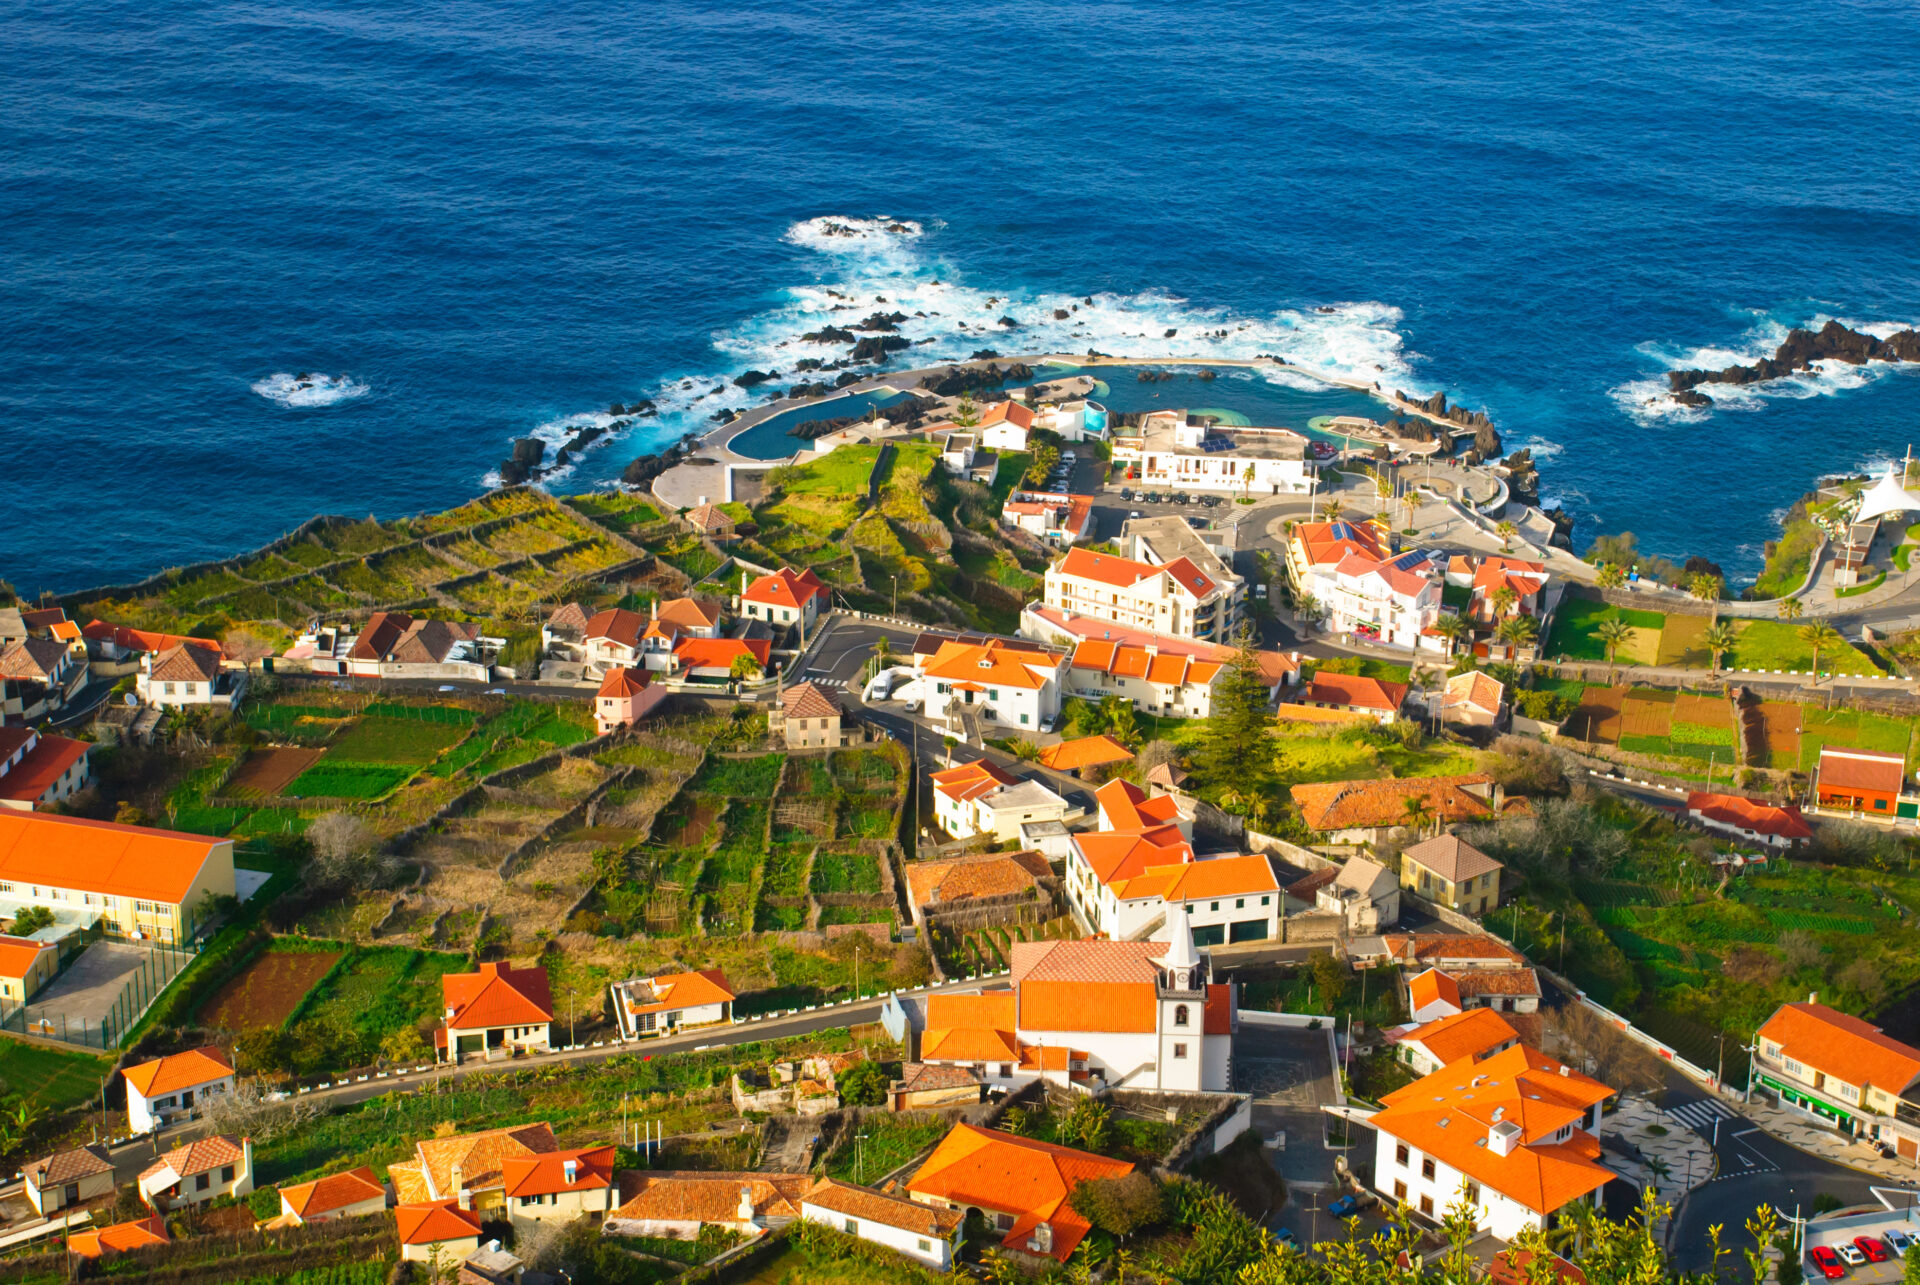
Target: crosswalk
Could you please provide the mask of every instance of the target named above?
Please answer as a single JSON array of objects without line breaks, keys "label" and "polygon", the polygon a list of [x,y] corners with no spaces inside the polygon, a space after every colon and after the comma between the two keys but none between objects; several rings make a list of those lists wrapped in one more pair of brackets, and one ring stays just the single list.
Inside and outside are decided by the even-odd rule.
[{"label": "crosswalk", "polygon": [[1731,1120],[1739,1118],[1734,1112],[1715,1099],[1701,1099],[1670,1108],[1666,1113],[1682,1124],[1709,1138],[1713,1135],[1716,1120]]},{"label": "crosswalk", "polygon": [[837,688],[844,689],[847,685],[846,680],[841,679],[809,676],[806,680],[821,688]]}]

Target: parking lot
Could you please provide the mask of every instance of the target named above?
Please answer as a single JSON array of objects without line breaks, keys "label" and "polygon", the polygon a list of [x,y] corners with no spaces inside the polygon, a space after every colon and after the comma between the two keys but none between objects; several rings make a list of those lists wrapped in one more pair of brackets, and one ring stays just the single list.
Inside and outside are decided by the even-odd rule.
[{"label": "parking lot", "polygon": [[[1910,1209],[1834,1218],[1809,1223],[1806,1229],[1805,1275],[1809,1282],[1838,1278],[1870,1285],[1903,1280],[1906,1268],[1899,1251],[1920,1233],[1920,1213]],[[1832,1251],[1839,1260],[1839,1277],[1823,1270],[1821,1250]],[[1855,1238],[1865,1238],[1878,1248],[1881,1259],[1873,1262],[1871,1248],[1855,1246]],[[1863,1261],[1846,1261],[1842,1248],[1853,1248],[1855,1258]]]}]

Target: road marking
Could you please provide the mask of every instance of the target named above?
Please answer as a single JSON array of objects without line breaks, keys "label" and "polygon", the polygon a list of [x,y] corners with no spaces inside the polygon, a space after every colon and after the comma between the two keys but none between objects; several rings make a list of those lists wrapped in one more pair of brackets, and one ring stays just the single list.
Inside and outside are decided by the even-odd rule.
[{"label": "road marking", "polygon": [[1704,1099],[1683,1104],[1667,1110],[1666,1114],[1703,1135],[1711,1136],[1717,1120],[1740,1119],[1735,1113],[1716,1100]]}]

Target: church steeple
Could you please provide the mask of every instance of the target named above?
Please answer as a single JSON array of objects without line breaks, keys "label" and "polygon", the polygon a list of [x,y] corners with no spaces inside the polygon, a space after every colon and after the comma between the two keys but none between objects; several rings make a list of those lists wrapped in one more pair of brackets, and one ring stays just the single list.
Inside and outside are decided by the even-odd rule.
[{"label": "church steeple", "polygon": [[1191,930],[1184,902],[1175,902],[1168,908],[1164,930],[1167,952],[1152,961],[1160,971],[1163,990],[1191,991],[1203,988],[1205,983],[1203,961],[1193,945]]}]

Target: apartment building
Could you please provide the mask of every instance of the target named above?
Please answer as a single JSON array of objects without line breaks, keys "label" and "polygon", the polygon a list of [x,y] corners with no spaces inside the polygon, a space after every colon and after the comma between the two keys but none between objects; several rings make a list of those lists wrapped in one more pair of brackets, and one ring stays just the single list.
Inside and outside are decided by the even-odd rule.
[{"label": "apartment building", "polygon": [[1193,639],[1229,641],[1237,619],[1239,581],[1217,581],[1184,556],[1161,565],[1075,547],[1045,572],[1044,605],[1064,613],[1105,621],[1127,628]]},{"label": "apartment building", "polygon": [[0,906],[42,905],[54,912],[56,923],[99,930],[111,936],[172,943],[190,938],[205,915],[208,897],[236,895],[232,840],[71,817],[0,809]]},{"label": "apartment building", "polygon": [[1188,418],[1186,411],[1158,411],[1143,418],[1139,448],[1140,481],[1150,486],[1261,496],[1309,493],[1314,475],[1305,436],[1284,428],[1228,427]]},{"label": "apartment building", "polygon": [[1772,1092],[1784,1106],[1794,1108],[1845,1131],[1892,1145],[1901,1159],[1920,1166],[1920,1050],[1889,1037],[1872,1024],[1811,1000],[1781,1006],[1757,1031],[1750,1085]]}]

